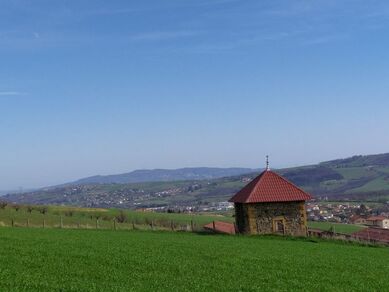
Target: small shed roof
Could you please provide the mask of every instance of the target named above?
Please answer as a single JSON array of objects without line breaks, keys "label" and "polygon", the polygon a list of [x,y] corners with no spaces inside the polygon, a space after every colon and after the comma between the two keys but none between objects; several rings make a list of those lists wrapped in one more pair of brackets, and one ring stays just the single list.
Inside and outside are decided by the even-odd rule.
[{"label": "small shed roof", "polygon": [[217,221],[216,221],[205,225],[204,228],[218,233],[231,234],[235,234],[235,228],[234,224],[225,222]]},{"label": "small shed roof", "polygon": [[229,200],[230,202],[239,203],[250,203],[273,202],[305,201],[312,199],[312,196],[287,180],[274,172],[269,170],[266,170],[248,184]]}]

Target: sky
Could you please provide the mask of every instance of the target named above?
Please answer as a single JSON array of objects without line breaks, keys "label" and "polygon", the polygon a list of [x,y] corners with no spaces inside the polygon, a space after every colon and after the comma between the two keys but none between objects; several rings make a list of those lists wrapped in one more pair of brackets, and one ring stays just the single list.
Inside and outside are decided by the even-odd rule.
[{"label": "sky", "polygon": [[138,169],[194,167],[199,166],[264,168],[265,155],[269,155],[272,168],[302,165],[360,154],[389,153],[389,1],[339,0],[292,1],[224,0],[107,1],[99,0],[33,0],[0,0],[0,190],[7,190],[55,185],[91,175],[120,173]]}]

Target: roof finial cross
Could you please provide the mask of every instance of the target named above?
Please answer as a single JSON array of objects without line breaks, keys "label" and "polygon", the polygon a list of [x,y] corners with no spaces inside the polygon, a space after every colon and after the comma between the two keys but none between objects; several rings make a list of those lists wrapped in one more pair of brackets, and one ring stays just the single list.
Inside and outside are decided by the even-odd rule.
[{"label": "roof finial cross", "polygon": [[266,155],[266,171],[269,171],[270,170],[269,163],[269,155]]}]

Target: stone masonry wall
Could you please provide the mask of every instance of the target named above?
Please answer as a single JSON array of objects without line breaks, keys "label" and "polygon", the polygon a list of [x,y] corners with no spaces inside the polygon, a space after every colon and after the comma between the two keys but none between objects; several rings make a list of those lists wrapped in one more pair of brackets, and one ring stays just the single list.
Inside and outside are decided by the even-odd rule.
[{"label": "stone masonry wall", "polygon": [[305,204],[304,202],[278,202],[276,203],[251,203],[247,204],[237,203],[235,205],[235,212],[237,229],[238,229],[240,233],[249,234],[269,234],[274,233],[273,224],[273,219],[283,220],[284,223],[285,235],[305,236],[307,231]]}]

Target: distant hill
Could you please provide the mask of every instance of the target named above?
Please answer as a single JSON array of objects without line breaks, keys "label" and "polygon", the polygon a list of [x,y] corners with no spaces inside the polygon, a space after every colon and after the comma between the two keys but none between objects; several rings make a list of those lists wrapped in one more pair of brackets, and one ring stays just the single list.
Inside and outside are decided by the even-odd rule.
[{"label": "distant hill", "polygon": [[383,199],[389,198],[389,153],[384,154],[368,155],[363,156],[361,155],[343,159],[339,159],[320,163],[320,164],[311,166],[280,170],[280,173],[285,175],[289,179],[317,196],[324,196],[353,199],[364,198],[368,197],[370,199],[379,197]]},{"label": "distant hill", "polygon": [[[189,168],[176,170],[153,170],[137,171],[127,174],[108,176],[100,176],[83,179],[70,184],[17,194],[8,195],[3,198],[12,202],[42,204],[65,204],[92,207],[118,207],[129,208],[171,206],[199,206],[227,200],[261,171],[242,168],[225,169],[211,168]],[[326,198],[340,200],[354,200],[389,201],[389,154],[383,154],[351,157],[324,162],[314,165],[274,170],[284,176],[292,182],[309,192],[317,198]]]},{"label": "distant hill", "polygon": [[142,182],[168,181],[191,180],[197,180],[214,179],[224,177],[234,176],[254,172],[254,169],[246,168],[221,168],[200,167],[196,168],[165,169],[141,170],[136,170],[128,173],[104,176],[100,175],[84,178],[71,183],[72,185],[95,184],[110,184],[114,183],[119,184],[137,183]]}]

